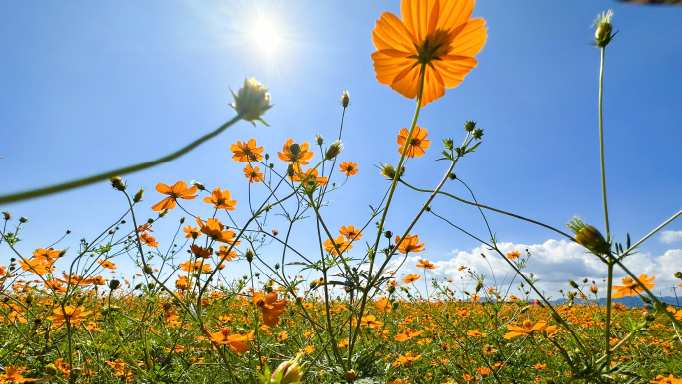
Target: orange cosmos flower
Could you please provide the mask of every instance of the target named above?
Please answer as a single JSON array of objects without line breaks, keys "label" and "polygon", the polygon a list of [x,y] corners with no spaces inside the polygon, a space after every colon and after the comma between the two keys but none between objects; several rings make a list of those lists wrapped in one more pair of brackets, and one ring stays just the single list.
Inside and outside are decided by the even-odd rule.
[{"label": "orange cosmos flower", "polygon": [[513,260],[520,257],[521,256],[519,252],[518,251],[514,251],[507,254],[507,257],[511,260]]},{"label": "orange cosmos flower", "polygon": [[183,228],[183,232],[185,232],[186,233],[185,238],[190,238],[197,237],[201,235],[198,230],[198,229],[189,225],[188,226]]},{"label": "orange cosmos flower", "polygon": [[390,313],[392,309],[392,304],[387,297],[383,297],[375,301],[375,305],[377,309],[381,312],[388,313]]},{"label": "orange cosmos flower", "polygon": [[417,280],[421,277],[421,275],[413,274],[409,274],[402,280],[406,283],[411,283]]},{"label": "orange cosmos flower", "polygon": [[195,244],[192,244],[190,247],[191,252],[196,255],[197,258],[201,258],[206,259],[210,257],[211,256],[211,252],[209,250]]},{"label": "orange cosmos flower", "polygon": [[208,264],[202,263],[202,259],[193,263],[189,261],[188,261],[179,265],[183,271],[192,273],[197,272],[206,273],[210,273],[211,271],[211,266]]},{"label": "orange cosmos flower", "polygon": [[373,41],[377,51],[372,54],[377,80],[382,84],[388,85],[395,91],[408,98],[414,99],[418,96],[422,71],[425,71],[423,93],[421,107],[443,96],[446,88],[454,88],[461,82],[469,71],[477,65],[477,61],[473,56],[480,52],[484,45],[487,37],[484,19],[470,19],[475,0],[442,1],[434,0],[402,0],[401,5],[402,22],[396,15],[386,12],[382,14],[373,31]]},{"label": "orange cosmos flower", "polygon": [[339,236],[334,240],[330,239],[326,240],[323,244],[326,252],[330,252],[334,255],[338,255],[334,243],[341,253],[345,252],[353,248],[349,241],[345,241],[343,236]]},{"label": "orange cosmos flower", "polygon": [[[430,140],[425,140],[428,133],[427,129],[422,129],[418,126],[416,126],[407,149],[406,156],[410,158],[419,157],[423,156],[425,153],[425,149],[430,148]],[[397,142],[399,145],[398,152],[402,154],[403,148],[407,139],[409,132],[406,128],[402,128],[399,135],[397,137]]]},{"label": "orange cosmos flower", "polygon": [[[629,277],[626,277],[621,280],[624,286],[612,286],[617,291],[613,293],[612,298],[618,298],[629,295],[634,296],[643,291],[636,281]],[[638,279],[647,289],[652,289],[655,285],[650,283],[655,279],[655,275],[648,279],[646,274],[641,274]]]},{"label": "orange cosmos flower", "polygon": [[294,162],[296,158],[301,165],[307,165],[309,160],[314,156],[314,152],[308,152],[309,147],[309,143],[305,142],[300,145],[300,153],[296,156],[291,155],[290,146],[294,143],[293,139],[289,138],[286,142],[283,147],[283,153],[278,153],[278,158],[283,161],[288,162]]},{"label": "orange cosmos flower", "polygon": [[60,325],[68,321],[72,324],[76,324],[81,323],[86,320],[83,317],[90,314],[92,311],[83,311],[84,307],[73,308],[73,307],[68,306],[63,307],[65,308],[59,307],[53,310],[53,315],[47,318],[56,326]]},{"label": "orange cosmos flower", "polygon": [[[425,249],[423,247],[425,243],[418,244],[419,240],[418,235],[414,235],[412,236],[408,234],[405,238],[400,245],[398,249],[399,252],[405,254],[412,252],[416,253],[421,252]],[[396,235],[395,242],[398,243],[400,239],[400,236]]]},{"label": "orange cosmos flower", "polygon": [[24,371],[26,367],[15,365],[5,366],[5,373],[0,375],[0,382],[6,382],[4,381],[20,383],[29,382],[33,382],[37,379],[26,378],[19,373]]},{"label": "orange cosmos flower", "polygon": [[655,379],[650,381],[651,384],[682,384],[682,379],[675,378],[671,373],[668,377],[665,377],[661,375],[657,375]]},{"label": "orange cosmos flower", "polygon": [[161,211],[165,209],[173,209],[176,205],[177,198],[190,200],[196,198],[196,196],[192,194],[197,193],[198,187],[194,186],[188,189],[187,184],[183,181],[179,181],[171,187],[162,183],[157,184],[156,189],[159,193],[170,195],[152,207],[152,210],[157,211]]},{"label": "orange cosmos flower", "polygon": [[148,236],[146,232],[141,234],[139,238],[141,242],[145,243],[145,245],[152,247],[158,247],[159,243],[154,240],[156,239],[152,236]]},{"label": "orange cosmos flower", "polygon": [[217,187],[212,191],[212,195],[203,199],[205,203],[213,203],[215,209],[219,209],[234,210],[234,206],[238,204],[236,200],[230,200],[231,195],[229,190],[222,191]]},{"label": "orange cosmos flower", "polygon": [[435,266],[427,260],[418,259],[419,262],[420,263],[415,266],[418,268],[431,269],[435,269]]},{"label": "orange cosmos flower", "polygon": [[355,229],[353,225],[349,225],[348,227],[344,226],[341,227],[339,231],[341,235],[342,235],[347,238],[345,239],[356,241],[354,240],[358,240],[364,236],[360,233],[360,229]]},{"label": "orange cosmos flower", "polygon": [[45,274],[51,273],[55,270],[53,266],[54,261],[47,261],[37,259],[33,260],[27,260],[27,262],[20,260],[18,261],[23,271],[29,271],[33,273],[41,276]]},{"label": "orange cosmos flower", "polygon": [[361,320],[360,324],[363,325],[367,326],[372,329],[377,328],[383,326],[384,323],[380,321],[377,321],[375,316],[373,315],[369,315],[365,317],[360,318],[362,319]]},{"label": "orange cosmos flower", "polygon": [[526,335],[530,335],[533,333],[542,331],[553,332],[556,330],[557,326],[547,326],[547,321],[540,321],[534,325],[531,320],[525,320],[523,323],[523,327],[520,327],[511,325],[507,325],[507,327],[511,332],[505,333],[504,338],[506,339],[510,339],[517,336]]},{"label": "orange cosmos flower", "polygon": [[466,266],[460,266],[458,269],[458,271],[460,271],[468,269],[468,267]]},{"label": "orange cosmos flower", "polygon": [[265,148],[261,147],[256,147],[256,141],[253,137],[247,142],[241,143],[243,142],[239,141],[235,144],[230,145],[230,150],[234,153],[233,160],[239,162],[255,162],[260,161],[263,157],[261,154]]},{"label": "orange cosmos flower", "polygon": [[116,270],[115,264],[107,260],[97,260],[98,264],[104,268],[112,270]]},{"label": "orange cosmos flower", "polygon": [[260,172],[259,173],[259,168],[257,165],[254,169],[250,164],[247,164],[243,171],[244,171],[246,178],[250,180],[248,181],[251,183],[263,181],[264,174]]},{"label": "orange cosmos flower", "polygon": [[357,163],[353,162],[344,162],[340,164],[340,166],[341,172],[346,174],[346,176],[351,176],[357,173],[359,170],[357,167]]},{"label": "orange cosmos flower", "polygon": [[237,333],[233,334],[231,328],[222,328],[220,331],[213,333],[206,330],[209,337],[197,336],[198,339],[211,341],[213,343],[223,345],[228,345],[235,353],[243,353],[249,350],[249,346],[244,342],[255,340],[253,335],[254,331],[250,331],[244,334]]},{"label": "orange cosmos flower", "polygon": [[34,252],[32,252],[35,259],[39,260],[50,261],[51,261],[59,257],[59,255],[60,251],[55,250],[52,248],[47,249],[39,248]]},{"label": "orange cosmos flower", "polygon": [[327,184],[328,177],[317,177],[318,173],[317,169],[310,169],[303,172],[303,177],[301,177],[297,171],[291,178],[290,180],[300,182],[302,178],[308,186],[312,186],[317,185],[323,186]]},{"label": "orange cosmos flower", "polygon": [[403,342],[409,340],[418,336],[422,334],[424,332],[420,330],[416,331],[412,331],[408,329],[407,329],[402,332],[399,333],[393,338],[397,341]]},{"label": "orange cosmos flower", "polygon": [[263,322],[270,327],[275,327],[279,321],[279,317],[286,311],[285,307],[287,302],[286,300],[277,301],[277,292],[269,292],[266,297],[263,292],[256,292],[253,297],[253,301],[257,307],[261,308],[263,313]]},{"label": "orange cosmos flower", "polygon": [[[202,233],[206,234],[207,236],[216,241],[226,243],[232,244],[235,236],[235,232],[231,231],[223,231],[224,226],[221,222],[214,218],[209,218],[205,225],[198,215],[196,219]],[[238,245],[240,242],[235,243]]]},{"label": "orange cosmos flower", "polygon": [[218,255],[221,259],[221,261],[232,261],[232,260],[237,258],[237,255],[236,250],[233,249],[233,250],[228,253],[230,254],[227,253],[230,247],[226,246],[220,246],[219,250]]}]

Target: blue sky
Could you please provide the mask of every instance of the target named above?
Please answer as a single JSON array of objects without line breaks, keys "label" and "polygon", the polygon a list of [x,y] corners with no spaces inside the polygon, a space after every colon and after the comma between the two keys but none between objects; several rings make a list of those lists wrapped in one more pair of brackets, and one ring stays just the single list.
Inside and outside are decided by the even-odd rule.
[{"label": "blue sky", "polygon": [[[341,161],[357,161],[360,171],[338,192],[324,214],[331,227],[362,224],[371,204],[376,206],[386,185],[374,165],[398,162],[396,134],[411,122],[415,104],[377,82],[370,57],[374,49],[370,35],[381,12],[399,13],[399,1],[293,3],[256,1],[194,2],[78,2],[62,3],[1,2],[0,13],[0,194],[62,181],[121,166],[160,157],[234,117],[230,87],[237,91],[245,77],[256,77],[269,87],[275,106],[264,117],[270,127],[243,122],[179,160],[125,177],[131,189],[147,188],[140,216],[152,217],[149,207],[163,198],[153,190],[156,183],[198,180],[210,187],[228,188],[240,203],[237,217],[246,217],[247,187],[241,165],[230,160],[229,144],[254,137],[282,171],[285,165],[275,159],[287,139],[312,142],[318,132],[330,142],[337,134],[342,109],[338,99],[345,88],[351,93],[351,104],[346,113]],[[444,172],[444,163],[436,162],[443,137],[462,141],[464,120],[475,120],[485,131],[483,146],[456,166],[455,173],[473,189],[480,202],[560,227],[576,214],[603,230],[599,169],[597,102],[599,51],[588,44],[594,36],[590,25],[598,13],[613,8],[617,40],[607,48],[604,109],[608,191],[612,233],[622,242],[627,231],[636,241],[682,207],[681,115],[677,112],[682,95],[679,68],[682,57],[682,36],[678,30],[682,8],[626,6],[614,1],[556,2],[517,1],[509,2],[478,1],[473,15],[486,19],[489,37],[476,66],[462,84],[422,110],[419,125],[428,130],[433,145],[424,157],[409,161],[406,177],[414,186],[433,188]],[[104,182],[74,191],[0,207],[30,220],[21,234],[23,252],[53,243],[69,228],[73,233],[60,247],[75,247],[81,237],[91,238],[125,211],[126,201]],[[446,265],[463,253],[476,258],[478,243],[427,215],[414,230],[428,244],[422,256]],[[494,214],[487,215],[499,240],[519,249],[561,239],[544,229]],[[654,237],[640,249],[653,268],[649,273],[674,273],[673,265],[682,269],[682,252],[664,265],[661,259],[682,249],[682,236]],[[485,226],[475,209],[439,198],[432,209],[486,239]],[[426,197],[400,187],[386,228],[399,232],[416,213]],[[262,19],[272,25],[281,43],[270,55],[254,42],[252,32]],[[545,280],[565,287],[566,264],[538,263],[536,272]],[[573,249],[577,277],[599,278],[606,272]],[[175,211],[155,227],[157,238],[167,247],[181,213]],[[294,232],[294,243],[315,257],[316,248],[309,245],[312,219]],[[186,205],[191,211],[207,217],[212,210],[198,199]],[[466,191],[454,182],[444,188],[463,197]],[[9,263],[9,249],[1,246],[0,266]],[[682,220],[665,229],[682,232]]]}]

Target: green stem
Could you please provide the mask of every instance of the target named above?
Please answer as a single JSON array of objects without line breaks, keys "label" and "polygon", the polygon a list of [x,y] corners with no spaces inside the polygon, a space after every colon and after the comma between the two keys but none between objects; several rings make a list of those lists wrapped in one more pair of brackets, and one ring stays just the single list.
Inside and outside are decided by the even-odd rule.
[{"label": "green stem", "polygon": [[216,136],[241,119],[241,115],[237,115],[214,131],[201,137],[193,142],[177,151],[156,160],[148,162],[143,162],[129,166],[108,171],[71,181],[16,193],[0,196],[0,204],[9,203],[39,197],[85,186],[99,181],[106,180],[114,176],[121,176],[125,174],[136,172],[145,169],[150,168],[161,163],[172,161],[184,155],[200,145]]},{"label": "green stem", "polygon": [[604,212],[607,241],[610,241],[610,233],[608,212],[607,203],[606,187],[605,168],[604,151],[603,128],[602,103],[603,97],[603,83],[604,63],[605,47],[602,47],[601,52],[600,80],[599,87],[599,125],[600,147],[601,178],[602,182],[602,189]]},{"label": "green stem", "polygon": [[611,321],[612,299],[612,290],[613,268],[614,266],[612,261],[612,257],[609,257],[609,261],[607,265],[607,281],[606,304],[605,333],[605,344],[604,348],[606,358],[610,360],[610,352],[611,354],[610,345]]}]

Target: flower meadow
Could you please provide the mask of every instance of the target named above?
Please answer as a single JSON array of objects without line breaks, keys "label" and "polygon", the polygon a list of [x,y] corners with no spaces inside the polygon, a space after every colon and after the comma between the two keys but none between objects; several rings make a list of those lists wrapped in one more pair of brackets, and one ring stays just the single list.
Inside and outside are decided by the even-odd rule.
[{"label": "flower meadow", "polygon": [[[428,105],[448,96],[477,65],[476,55],[484,48],[489,31],[483,18],[472,18],[474,0],[401,0],[401,14],[381,13],[371,37],[376,50],[371,56],[377,81],[416,103],[414,119],[396,132],[396,143],[378,143],[396,147],[395,162],[374,167],[343,158],[344,146],[359,145],[343,134],[344,117],[353,110],[347,90],[340,96],[340,128],[332,143],[322,137],[290,138],[279,148],[262,148],[255,137],[233,138],[228,133],[215,140],[229,140],[230,160],[243,165],[243,173],[229,177],[249,186],[249,197],[237,199],[223,186],[176,180],[150,180],[152,190],[131,190],[124,175],[180,158],[238,123],[266,124],[265,118],[272,105],[266,85],[249,78],[233,96],[234,119],[163,158],[59,184],[0,197],[2,212],[0,255],[11,263],[0,267],[0,384],[9,383],[389,383],[682,383],[682,362],[679,357],[682,308],[662,303],[652,292],[657,278],[626,268],[621,261],[637,251],[637,247],[682,214],[678,212],[637,242],[617,243],[610,231],[603,146],[602,91],[606,49],[615,37],[610,10],[597,17],[593,45],[601,51],[600,82],[594,86],[599,98],[599,126],[604,230],[575,217],[561,229],[477,202],[474,192],[462,198],[447,191],[447,185],[459,182],[454,167],[472,166],[485,132],[475,121],[462,121],[458,138],[433,137],[418,121]],[[542,294],[528,262],[534,255],[524,249],[503,253],[490,225],[486,236],[476,235],[454,224],[446,212],[436,212],[431,203],[440,198],[476,207],[487,226],[487,215],[504,215],[540,226],[578,244],[604,265],[605,285],[579,276],[567,281],[562,300],[554,301]],[[68,247],[63,239],[25,254],[17,244],[25,240],[21,229],[31,224],[12,210],[12,203],[108,180],[113,192],[107,198],[124,200],[129,207],[97,236]],[[458,269],[466,278],[435,280],[428,275],[437,267],[419,254],[429,247],[429,228],[417,224],[427,214],[439,218],[443,225],[471,236],[508,265],[508,275],[502,283],[464,265]],[[357,221],[336,228],[323,209],[327,204],[346,204],[352,209],[352,198],[338,192],[360,172],[371,172],[386,180],[386,190],[376,192],[379,203],[367,217],[357,214]],[[422,199],[413,203],[416,213],[407,226],[398,228],[388,220],[388,211],[403,209],[392,202],[395,195],[407,190],[419,192]],[[419,176],[420,159],[428,150],[440,153],[441,180],[425,180]],[[292,242],[292,229],[305,221],[317,230],[306,239],[316,247]],[[626,307],[612,299],[635,295],[647,304],[642,308]],[[400,275],[401,267],[416,257],[418,273]],[[175,233],[157,233],[160,221],[176,223]],[[121,259],[135,261],[135,271],[119,271]],[[249,273],[237,277],[231,265],[247,264]],[[143,199],[155,201],[150,211],[137,206]],[[285,219],[286,227],[270,225],[274,216]],[[615,280],[613,270],[621,270],[628,276]],[[682,280],[682,272],[670,271],[670,275]]]}]

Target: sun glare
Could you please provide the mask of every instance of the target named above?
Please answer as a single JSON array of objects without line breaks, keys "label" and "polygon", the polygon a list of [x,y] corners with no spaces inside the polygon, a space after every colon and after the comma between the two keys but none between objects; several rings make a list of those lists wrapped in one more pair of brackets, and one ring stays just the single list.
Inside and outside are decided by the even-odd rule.
[{"label": "sun glare", "polygon": [[262,20],[257,23],[255,28],[252,33],[253,33],[253,37],[256,43],[265,53],[269,54],[273,54],[277,49],[280,44],[280,40],[278,32],[271,22],[266,20]]}]

